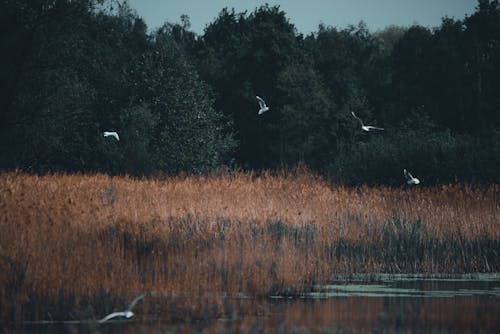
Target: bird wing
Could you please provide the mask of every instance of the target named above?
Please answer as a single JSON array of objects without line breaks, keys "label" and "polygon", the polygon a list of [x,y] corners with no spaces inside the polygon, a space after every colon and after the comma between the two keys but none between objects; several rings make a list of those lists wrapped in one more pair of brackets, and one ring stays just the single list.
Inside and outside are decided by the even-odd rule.
[{"label": "bird wing", "polygon": [[104,131],[103,136],[104,134],[104,137],[112,136],[118,140],[119,140],[119,137],[117,132],[112,132]]},{"label": "bird wing", "polygon": [[413,179],[413,176],[405,169],[404,168],[404,173],[405,177],[409,180]]},{"label": "bird wing", "polygon": [[143,293],[136,297],[129,305],[127,309],[127,310],[131,310],[137,303],[145,297],[146,293],[144,291]]},{"label": "bird wing", "polygon": [[384,130],[384,128],[377,127],[373,126],[365,126],[371,130]]},{"label": "bird wing", "polygon": [[119,316],[123,316],[124,315],[123,312],[114,312],[104,317],[103,319],[99,320],[99,323],[102,323],[107,321],[111,319]]},{"label": "bird wing", "polygon": [[256,96],[257,101],[258,99],[259,107],[261,108],[265,108],[266,106],[266,104],[264,100],[258,96]]},{"label": "bird wing", "polygon": [[360,122],[361,126],[365,126],[364,125],[362,121],[358,116],[356,116],[354,112],[351,112],[351,113],[353,116],[355,118]]}]

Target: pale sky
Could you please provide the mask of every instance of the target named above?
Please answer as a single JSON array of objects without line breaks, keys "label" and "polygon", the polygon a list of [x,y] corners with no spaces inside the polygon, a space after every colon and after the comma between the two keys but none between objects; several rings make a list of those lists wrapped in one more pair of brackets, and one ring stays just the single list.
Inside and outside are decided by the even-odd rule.
[{"label": "pale sky", "polygon": [[190,17],[191,29],[198,34],[202,34],[205,27],[217,17],[223,7],[234,8],[237,13],[247,10],[250,12],[267,2],[270,6],[279,5],[281,10],[285,11],[290,22],[295,25],[299,33],[307,34],[317,31],[320,23],[340,28],[344,28],[351,24],[357,25],[362,19],[372,32],[393,24],[403,26],[408,26],[416,24],[432,28],[440,25],[442,17],[446,16],[457,19],[463,19],[465,15],[473,14],[477,5],[477,0],[280,0],[157,0],[128,0],[129,5],[144,19],[150,30],[160,27],[165,21],[173,23],[180,23],[180,16],[185,13]]}]

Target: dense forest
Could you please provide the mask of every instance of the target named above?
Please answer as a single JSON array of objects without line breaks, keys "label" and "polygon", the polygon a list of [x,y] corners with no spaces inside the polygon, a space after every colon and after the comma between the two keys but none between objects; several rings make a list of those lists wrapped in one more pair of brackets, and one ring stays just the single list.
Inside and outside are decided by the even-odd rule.
[{"label": "dense forest", "polygon": [[[391,26],[371,33],[362,22],[342,29],[321,24],[311,35],[301,34],[287,17],[286,8],[264,5],[251,12],[239,13],[225,7],[199,36],[191,30],[188,15],[182,16],[179,23],[167,23],[155,30],[149,30],[145,23],[125,1],[87,0],[6,0],[0,2],[0,171],[17,169],[32,173],[65,172],[99,172],[113,174],[148,175],[188,173],[206,173],[228,168],[260,170],[305,166],[337,183],[404,185],[403,168],[409,169],[426,184],[457,182],[500,182],[500,5],[498,0],[479,0],[474,13],[461,19],[443,18],[440,26],[431,28],[415,25],[408,27]],[[352,111],[367,124],[382,127],[383,131],[363,132]],[[264,99],[271,110],[259,115],[256,95]],[[121,140],[103,136],[103,131],[117,131]]]}]

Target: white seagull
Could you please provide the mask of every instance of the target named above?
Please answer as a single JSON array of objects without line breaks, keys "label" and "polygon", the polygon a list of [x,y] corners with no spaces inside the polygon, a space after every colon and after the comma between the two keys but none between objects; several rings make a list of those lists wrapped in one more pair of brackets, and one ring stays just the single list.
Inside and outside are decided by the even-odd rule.
[{"label": "white seagull", "polygon": [[269,108],[266,104],[264,100],[258,96],[256,96],[256,100],[257,99],[259,104],[259,108],[260,108],[258,113],[259,115],[269,110]]},{"label": "white seagull", "polygon": [[408,172],[405,168],[404,171],[404,175],[407,180],[407,184],[412,185],[416,185],[420,183],[420,181],[419,179],[412,176],[410,172]]},{"label": "white seagull", "polygon": [[117,317],[124,317],[128,319],[134,316],[134,312],[133,314],[132,309],[140,300],[142,300],[146,294],[144,291],[143,293],[135,298],[129,305],[125,311],[119,312],[114,312],[108,315],[99,321],[99,323],[103,323],[109,320],[110,319]]},{"label": "white seagull", "polygon": [[363,122],[360,118],[356,116],[354,112],[351,112],[351,113],[353,116],[355,118],[360,122],[362,130],[369,132],[369,131],[378,130],[384,130],[384,128],[376,127],[368,125],[365,126]]},{"label": "white seagull", "polygon": [[113,136],[115,138],[119,141],[119,137],[117,132],[112,132],[104,131],[104,137]]}]

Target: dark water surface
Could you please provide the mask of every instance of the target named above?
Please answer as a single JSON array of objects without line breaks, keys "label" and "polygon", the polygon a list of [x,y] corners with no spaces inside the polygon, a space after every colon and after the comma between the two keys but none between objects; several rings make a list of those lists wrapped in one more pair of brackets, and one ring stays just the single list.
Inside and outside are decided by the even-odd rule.
[{"label": "dark water surface", "polygon": [[246,333],[378,333],[390,332],[421,333],[500,333],[500,273],[482,275],[428,278],[424,276],[394,275],[358,276],[327,285],[314,287],[313,291],[294,298],[275,296],[264,299],[257,299],[241,295],[225,297],[225,312],[216,316],[203,319],[174,319],[159,310],[157,314],[145,314],[138,311],[133,319],[125,321],[120,320],[100,325],[93,321],[53,322],[22,324],[15,329],[8,329],[7,333],[186,333],[194,332],[219,333],[241,332]]}]

